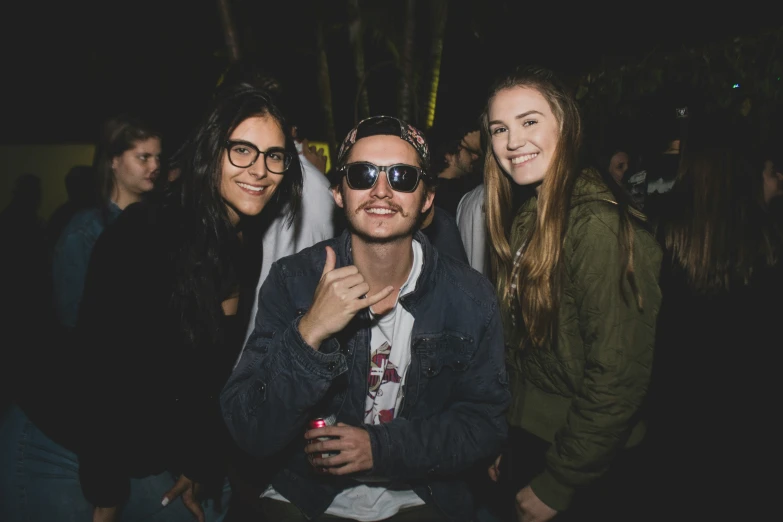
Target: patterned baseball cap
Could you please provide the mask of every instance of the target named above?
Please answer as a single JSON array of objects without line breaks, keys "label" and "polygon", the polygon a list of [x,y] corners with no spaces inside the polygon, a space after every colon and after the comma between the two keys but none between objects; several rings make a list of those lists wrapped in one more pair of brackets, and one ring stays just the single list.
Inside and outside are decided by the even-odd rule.
[{"label": "patterned baseball cap", "polygon": [[376,135],[391,135],[396,136],[410,144],[417,152],[421,160],[421,166],[425,172],[429,172],[430,162],[430,154],[428,144],[421,131],[404,121],[390,116],[374,116],[365,119],[358,123],[348,134],[344,140],[338,152],[337,165],[342,166],[347,158],[349,151],[357,141],[363,138]]}]

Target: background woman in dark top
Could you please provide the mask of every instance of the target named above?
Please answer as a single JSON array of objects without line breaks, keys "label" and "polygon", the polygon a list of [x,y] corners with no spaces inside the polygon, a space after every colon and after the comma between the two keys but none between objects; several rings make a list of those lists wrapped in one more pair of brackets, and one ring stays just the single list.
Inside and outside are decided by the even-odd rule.
[{"label": "background woman in dark top", "polygon": [[663,299],[657,327],[656,354],[650,399],[652,408],[650,440],[654,466],[650,505],[657,509],[652,520],[762,520],[768,518],[769,500],[776,501],[777,489],[770,495],[773,482],[764,479],[780,444],[778,438],[779,352],[783,342],[780,325],[783,318],[783,267],[780,261],[782,241],[779,232],[753,189],[759,166],[750,160],[749,135],[732,115],[722,113],[692,120],[680,168],[671,193],[671,201],[661,216],[658,233],[665,249],[660,282]]},{"label": "background woman in dark top", "polygon": [[[84,369],[81,399],[83,432],[79,472],[84,496],[95,508],[94,520],[147,520],[155,512],[161,520],[206,518],[198,501],[201,488],[212,486],[219,492],[224,482],[223,460],[227,446],[216,398],[238,354],[260,267],[261,241],[255,234],[263,209],[287,202],[298,209],[302,183],[298,156],[284,117],[266,92],[247,85],[221,91],[208,115],[182,149],[178,164],[181,174],[162,201],[133,205],[98,239],[91,262],[77,332],[81,338],[79,360]],[[168,485],[159,491],[132,484],[131,478],[159,481],[167,476]],[[181,495],[185,508],[179,503],[164,507]],[[206,519],[213,520],[217,513],[208,509]]]}]

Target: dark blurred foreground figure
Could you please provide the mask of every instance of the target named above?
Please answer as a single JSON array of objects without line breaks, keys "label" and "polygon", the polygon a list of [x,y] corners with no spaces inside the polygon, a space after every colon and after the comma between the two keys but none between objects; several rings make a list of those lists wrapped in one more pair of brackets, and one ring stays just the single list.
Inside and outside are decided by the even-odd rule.
[{"label": "dark blurred foreground figure", "polygon": [[78,165],[71,168],[66,175],[65,184],[67,195],[67,201],[58,207],[52,214],[47,222],[46,235],[49,249],[53,250],[63,230],[74,215],[79,211],[96,205],[98,197],[98,184],[94,167],[87,165]]},{"label": "dark blurred foreground figure", "polygon": [[43,230],[42,223],[38,215],[42,197],[42,191],[40,177],[27,173],[18,177],[15,182],[10,202],[0,214],[0,231],[5,239],[18,242],[19,245],[23,245],[29,241],[38,242]]},{"label": "dark blurred foreground figure", "polygon": [[715,117],[692,120],[688,144],[671,196],[671,204],[662,212],[658,234],[666,250],[661,277],[663,300],[659,317],[651,405],[654,413],[651,424],[652,459],[655,468],[650,487],[655,520],[762,520],[772,515],[773,481],[768,481],[767,464],[779,461],[776,413],[779,409],[779,354],[783,341],[780,325],[783,317],[783,276],[780,259],[783,239],[754,190],[753,178],[759,177],[758,164],[746,161],[750,149],[742,146],[744,137],[729,115],[720,114]]},{"label": "dark blurred foreground figure", "polygon": [[47,257],[42,224],[38,216],[42,193],[40,177],[27,173],[18,177],[15,182],[10,202],[0,214],[0,310],[0,328],[4,340],[0,349],[0,413],[7,407],[21,380],[20,369],[33,346],[34,333],[46,323],[50,290],[50,280],[47,270]]},{"label": "dark blurred foreground figure", "polygon": [[[4,419],[2,439],[19,441],[0,454],[3,471],[0,518],[5,521],[38,520],[151,521],[220,520],[228,492],[224,469],[230,441],[220,418],[217,396],[239,352],[260,263],[260,239],[254,237],[258,217],[267,204],[297,203],[301,193],[301,175],[287,123],[265,91],[253,88],[227,89],[214,103],[185,146],[178,165],[182,172],[165,197],[130,205],[99,238],[93,251],[76,332],[78,342],[66,347],[71,361],[69,385],[51,399],[62,399],[70,424],[61,423],[49,438],[16,418]],[[35,447],[46,447],[49,457],[34,452]],[[68,450],[53,440],[69,440]]]}]

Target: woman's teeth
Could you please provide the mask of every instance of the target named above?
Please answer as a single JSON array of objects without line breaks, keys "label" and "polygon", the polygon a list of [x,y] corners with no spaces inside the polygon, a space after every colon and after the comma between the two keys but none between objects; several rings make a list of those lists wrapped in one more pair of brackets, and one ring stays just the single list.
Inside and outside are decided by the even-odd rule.
[{"label": "woman's teeth", "polygon": [[514,158],[512,158],[511,163],[514,165],[518,165],[526,162],[533,159],[534,158],[539,154],[537,153],[531,153],[533,154],[528,154]]}]

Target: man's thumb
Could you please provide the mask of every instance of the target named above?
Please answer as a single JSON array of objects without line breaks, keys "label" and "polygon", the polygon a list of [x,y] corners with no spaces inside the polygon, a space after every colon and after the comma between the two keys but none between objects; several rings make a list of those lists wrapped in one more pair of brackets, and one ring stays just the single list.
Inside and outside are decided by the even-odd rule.
[{"label": "man's thumb", "polygon": [[331,247],[327,246],[325,247],[326,253],[326,258],[324,268],[322,275],[323,276],[335,269],[336,261],[336,255],[334,251]]}]

